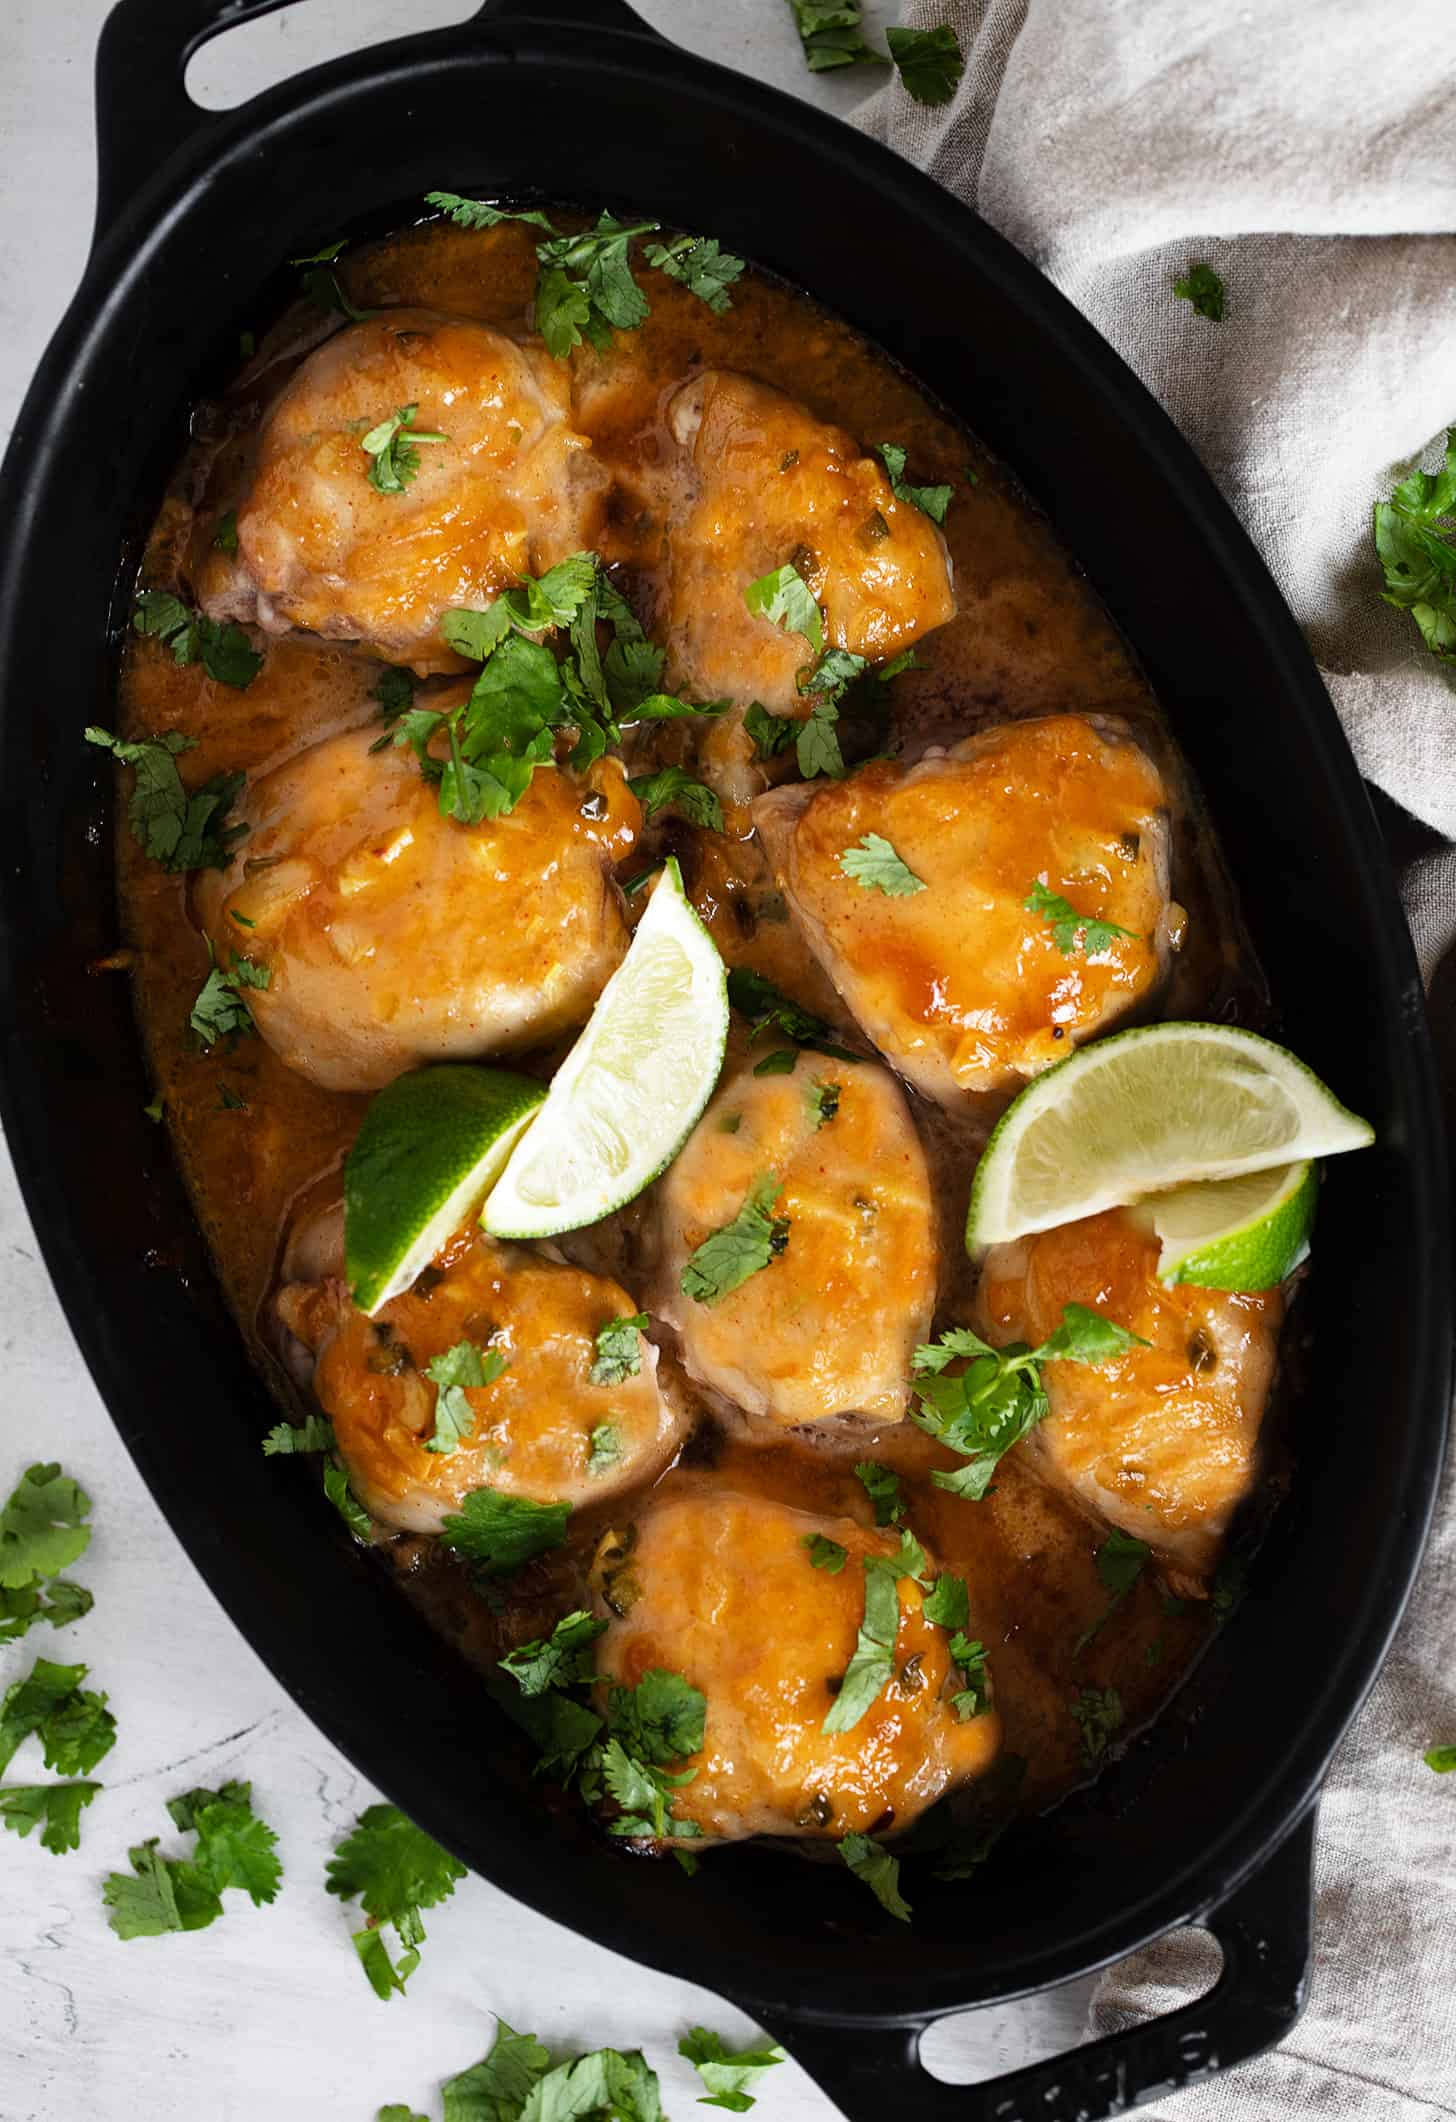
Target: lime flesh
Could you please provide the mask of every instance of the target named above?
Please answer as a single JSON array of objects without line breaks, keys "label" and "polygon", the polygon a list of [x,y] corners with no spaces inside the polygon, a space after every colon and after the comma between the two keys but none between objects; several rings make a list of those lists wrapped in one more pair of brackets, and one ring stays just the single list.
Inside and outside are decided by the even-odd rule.
[{"label": "lime flesh", "polygon": [[1307,1256],[1317,1200],[1318,1181],[1315,1164],[1307,1161],[1227,1180],[1199,1183],[1152,1196],[1133,1213],[1162,1241],[1158,1269],[1160,1280],[1228,1291],[1256,1292],[1277,1287]]},{"label": "lime flesh", "polygon": [[710,1098],[721,1067],[728,1027],[726,972],[715,946],[687,899],[677,863],[669,858],[623,962],[602,992],[589,1022],[554,1078],[545,1104],[487,1198],[481,1221],[492,1236],[541,1238],[592,1223],[636,1198],[676,1154]]},{"label": "lime flesh", "polygon": [[1375,1136],[1367,1123],[1346,1109],[1304,1063],[1271,1041],[1225,1026],[1177,1022],[1134,1029],[1096,1042],[1030,1083],[1002,1116],[976,1169],[965,1238],[971,1253],[1191,1183],[1231,1179],[1368,1146]]},{"label": "lime flesh", "polygon": [[374,1097],[346,1163],[344,1177],[346,1274],[356,1305],[371,1314],[410,1285],[450,1236],[475,1214],[519,1138],[545,1100],[545,1086],[525,1076],[466,1064],[443,1064],[421,1068],[397,1079]]}]

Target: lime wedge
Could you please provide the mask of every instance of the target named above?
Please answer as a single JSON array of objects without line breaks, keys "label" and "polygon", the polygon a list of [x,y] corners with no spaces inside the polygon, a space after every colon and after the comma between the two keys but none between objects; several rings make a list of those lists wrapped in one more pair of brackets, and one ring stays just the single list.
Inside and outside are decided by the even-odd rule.
[{"label": "lime wedge", "polygon": [[1341,1105],[1314,1073],[1284,1048],[1247,1032],[1211,1024],[1176,1022],[1138,1028],[1094,1042],[1029,1084],[1009,1107],[992,1134],[975,1175],[965,1240],[972,1252],[1194,1182],[1229,1179],[1368,1146],[1375,1137],[1369,1125]]},{"label": "lime wedge", "polygon": [[356,1305],[370,1314],[408,1287],[452,1234],[476,1212],[523,1131],[546,1098],[545,1086],[525,1076],[471,1065],[442,1064],[424,1067],[401,1076],[374,1097],[344,1167],[345,1271]]},{"label": "lime wedge", "polygon": [[1226,1180],[1199,1183],[1152,1196],[1133,1212],[1162,1242],[1157,1274],[1167,1284],[1183,1283],[1226,1291],[1258,1291],[1276,1288],[1308,1254],[1319,1186],[1314,1163],[1304,1161]]},{"label": "lime wedge", "polygon": [[547,1101],[487,1199],[481,1222],[496,1237],[538,1238],[589,1225],[638,1196],[675,1155],[707,1104],[721,1067],[728,1027],[726,972],[715,946],[685,896],[678,863],[668,859],[622,964],[603,989],[592,1016],[552,1081]]}]

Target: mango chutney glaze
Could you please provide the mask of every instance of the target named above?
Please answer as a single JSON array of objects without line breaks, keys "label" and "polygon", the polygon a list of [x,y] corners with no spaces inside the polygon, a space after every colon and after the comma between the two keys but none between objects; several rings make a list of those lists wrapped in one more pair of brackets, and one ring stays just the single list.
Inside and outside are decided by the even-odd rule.
[{"label": "mango chutney glaze", "polygon": [[[902,443],[917,477],[954,485],[946,529],[960,612],[917,646],[917,665],[893,684],[893,737],[913,758],[925,743],[952,743],[998,721],[1050,713],[1121,715],[1133,726],[1178,795],[1172,893],[1188,913],[1187,939],[1161,1003],[1164,1014],[1258,1017],[1262,1000],[1211,840],[1193,816],[1157,707],[1107,616],[1034,513],[983,450],[855,333],[788,289],[749,272],[721,317],[658,273],[651,276],[651,318],[604,355],[577,353],[575,418],[617,480],[601,547],[624,564],[650,618],[659,534],[650,506],[664,394],[699,366],[738,370],[777,386],[866,441]],[[1074,1647],[1109,1604],[1092,1559],[1102,1534],[1008,1457],[983,1503],[964,1503],[932,1486],[930,1472],[957,1463],[911,1425],[753,1442],[707,1414],[666,1487],[712,1478],[744,1494],[873,1522],[852,1461],[873,1456],[902,1474],[910,1521],[939,1561],[968,1579],[973,1633],[987,1644],[1006,1750],[1027,1759],[1026,1801],[1042,1803],[1085,1772],[1071,1704],[1081,1688],[1116,1686],[1130,1726],[1150,1716],[1205,1634],[1202,1612],[1168,1612],[1151,1570],[1079,1654]],[[186,885],[148,860],[123,828],[117,837],[121,896],[141,1025],[179,1159],[234,1311],[274,1389],[287,1389],[262,1323],[291,1206],[346,1153],[367,1103],[295,1074],[258,1038],[203,1054],[188,1033],[189,1012],[209,965]],[[307,744],[376,716],[379,666],[319,642],[269,639],[261,674],[241,693],[133,637],[123,660],[121,722],[127,736],[183,731],[196,740],[186,778],[269,768]],[[671,846],[724,958],[758,970],[854,1035],[841,1003],[790,923],[743,806],[729,804],[723,838],[675,823],[650,829],[629,870]],[[408,231],[343,261],[341,276],[359,307],[416,305],[523,331],[536,269],[528,232],[506,224],[484,235],[437,225]],[[243,375],[203,418],[152,534],[142,578],[167,583],[181,576],[260,414],[318,329],[312,311],[282,318]],[[604,1528],[630,1522],[630,1497],[576,1516],[573,1546],[526,1572],[504,1614],[490,1611],[447,1558],[407,1535],[386,1549],[433,1620],[480,1664],[548,1623],[581,1589],[581,1572]],[[1002,1101],[969,1099],[953,1114],[910,1095],[934,1180],[944,1266],[936,1328],[966,1316],[970,1277],[958,1238],[976,1152]],[[566,1255],[642,1294],[651,1196],[605,1224],[561,1242]],[[511,1063],[547,1074],[560,1050]],[[653,755],[671,756],[671,729]]]}]

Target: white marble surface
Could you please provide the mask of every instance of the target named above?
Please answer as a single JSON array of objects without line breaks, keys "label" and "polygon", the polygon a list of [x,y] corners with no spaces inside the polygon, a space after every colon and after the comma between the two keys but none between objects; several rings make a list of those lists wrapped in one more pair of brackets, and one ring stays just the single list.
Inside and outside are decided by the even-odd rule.
[{"label": "white marble surface", "polygon": [[[0,1153],[0,1493],[32,1458],[59,1457],[94,1498],[92,1547],[75,1572],[97,1595],[93,1615],[60,1635],[44,1629],[0,1653],[0,1688],[27,1670],[35,1653],[87,1662],[119,1718],[119,1743],[99,1771],[106,1788],[84,1818],[82,1850],[59,1858],[9,1834],[0,1839],[0,2122],[324,2122],[370,2122],[381,2103],[400,2100],[434,2116],[436,2083],[484,2052],[495,2011],[559,2048],[642,2045],[661,2071],[669,2113],[694,2114],[698,2083],[674,2053],[679,2032],[701,2020],[732,2038],[751,2029],[708,1993],[638,1968],[544,1921],[473,1878],[431,1919],[425,1956],[407,1997],[383,2006],[368,1991],[349,1945],[347,1915],[322,1891],[323,1867],[332,1844],[374,1794],[277,1687],[198,1579],[118,1442],[52,1295],[6,1158]],[[7,0],[0,28],[0,423],[7,436],[30,372],[80,276],[94,198],[90,67],[107,0]],[[287,1878],[276,1905],[260,1911],[231,1895],[227,1916],[206,1933],[121,1944],[105,1926],[99,1885],[132,1843],[157,1833],[175,1850],[163,1804],[182,1788],[231,1777],[252,1779],[257,1806],[279,1831]],[[189,86],[203,99],[229,103],[337,50],[470,13],[463,0],[309,0],[223,38],[195,60]],[[854,103],[865,81],[806,74],[783,0],[640,0],[648,19],[712,55],[836,109]],[[1086,2012],[1079,1989],[1031,2009],[987,2013],[937,2032],[936,2068],[957,2079],[978,2077],[1076,2039]],[[764,2122],[827,2122],[835,2110],[792,2062],[763,2088]],[[30,1749],[11,1772],[42,1775]]]}]

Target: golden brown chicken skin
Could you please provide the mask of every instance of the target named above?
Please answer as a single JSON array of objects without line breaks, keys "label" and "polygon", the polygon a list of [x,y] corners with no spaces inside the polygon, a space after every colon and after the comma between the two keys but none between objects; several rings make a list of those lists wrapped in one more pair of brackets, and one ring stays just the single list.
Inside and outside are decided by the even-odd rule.
[{"label": "golden brown chicken skin", "polygon": [[[633,848],[641,814],[616,761],[599,761],[585,777],[541,766],[514,811],[472,827],[440,815],[437,794],[408,751],[375,751],[377,725],[326,739],[252,782],[234,814],[250,828],[226,870],[206,872],[197,886],[197,907],[220,964],[229,965],[235,952],[268,969],[268,986],[248,989],[248,1004],[263,1038],[291,1066],[329,1090],[373,1090],[426,1059],[469,1058],[538,1044],[583,1021],[628,947],[628,927],[610,866]],[[452,704],[464,691],[450,687],[431,704]]]},{"label": "golden brown chicken skin", "polygon": [[1041,1373],[1051,1410],[1023,1447],[1033,1468],[1090,1514],[1150,1544],[1168,1564],[1180,1590],[1204,1592],[1235,1508],[1255,1485],[1260,1426],[1271,1386],[1285,1304],[1281,1290],[1239,1294],[1158,1282],[1159,1240],[1129,1211],[1116,1209],[990,1250],[977,1296],[978,1327],[995,1346],[1017,1339],[1036,1347],[1059,1324],[1066,1303],[1086,1304],[1151,1342],[1096,1368],[1065,1362],[1047,1363]]},{"label": "golden brown chicken skin", "polygon": [[[658,1208],[664,1257],[656,1311],[678,1329],[688,1372],[750,1413],[787,1426],[853,1413],[880,1423],[900,1421],[906,1412],[911,1354],[928,1333],[936,1292],[937,1251],[928,1168],[902,1093],[890,1074],[876,1064],[845,1062],[803,1051],[789,1073],[758,1076],[747,1062],[723,1083],[661,1184]],[[684,1294],[682,1272],[701,1241],[734,1220],[750,1191],[767,1174],[782,1185],[772,1214],[787,1221],[782,1248],[765,1266],[716,1302]]]},{"label": "golden brown chicken skin", "polygon": [[[950,1634],[923,1617],[921,1588],[909,1577],[898,1581],[899,1619],[891,1682],[849,1731],[826,1734],[822,1727],[855,1649],[865,1601],[864,1558],[896,1553],[897,1540],[846,1518],[817,1515],[720,1488],[690,1486],[643,1509],[626,1571],[631,1604],[621,1616],[599,1603],[610,1624],[598,1645],[597,1669],[608,1681],[635,1686],[651,1668],[678,1672],[706,1696],[705,1746],[692,1760],[694,1779],[674,1793],[673,1814],[721,1840],[769,1834],[841,1839],[845,1834],[902,1830],[953,1786],[986,1770],[1000,1747],[1000,1721],[993,1709],[963,1720],[950,1701],[963,1684],[950,1659]],[[849,1551],[838,1574],[813,1566],[807,1544],[817,1534]]]},{"label": "golden brown chicken skin", "polygon": [[[356,639],[376,654],[427,671],[461,667],[438,631],[449,608],[484,608],[524,573],[537,573],[593,540],[604,482],[585,438],[571,426],[568,372],[536,345],[520,345],[483,324],[424,310],[394,310],[344,329],[304,362],[263,421],[246,489],[236,505],[237,555],[209,552],[199,584],[204,610],[256,622],[273,632],[302,627],[330,638]],[[417,469],[401,493],[378,491],[361,437],[410,404],[416,429],[445,435],[445,442],[416,445]]]},{"label": "golden brown chicken skin", "polygon": [[[1166,962],[1171,930],[1166,792],[1154,764],[1112,721],[1060,716],[1021,721],[988,731],[913,766],[873,763],[843,781],[800,784],[759,798],[752,812],[781,886],[809,944],[862,1028],[898,1070],[927,1095],[952,1103],[963,1093],[1013,1090],[1150,994]],[[841,859],[871,834],[887,842],[921,887],[892,897],[846,873]],[[1129,932],[1062,945],[1052,921],[1025,904],[1039,884],[1085,916]]]},{"label": "golden brown chicken skin", "polygon": [[[599,1502],[654,1475],[675,1448],[681,1425],[674,1403],[659,1388],[656,1349],[640,1333],[631,1336],[638,1368],[611,1385],[592,1381],[598,1331],[610,1321],[636,1316],[637,1304],[616,1281],[495,1243],[473,1226],[456,1235],[415,1285],[370,1317],[353,1306],[341,1273],[315,1281],[286,1281],[275,1302],[282,1324],[314,1357],[312,1392],[332,1426],[356,1495],[381,1523],[433,1534],[471,1491],[487,1487],[544,1504]],[[438,1386],[427,1374],[429,1364],[464,1340],[506,1364],[488,1385],[462,1388],[473,1422],[472,1432],[447,1454],[426,1449],[435,1431]]]},{"label": "golden brown chicken skin", "polygon": [[822,607],[826,645],[847,649],[874,662],[891,658],[955,613],[944,540],[927,514],[894,496],[883,468],[843,430],[821,422],[791,398],[740,375],[710,370],[683,387],[668,406],[668,428],[690,463],[691,491],[668,530],[667,641],[670,679],[700,698],[762,703],[776,712],[803,715],[814,704],[796,689],[796,675],[813,660],[806,639],[748,611],[742,593],[754,580],[792,562]]}]

